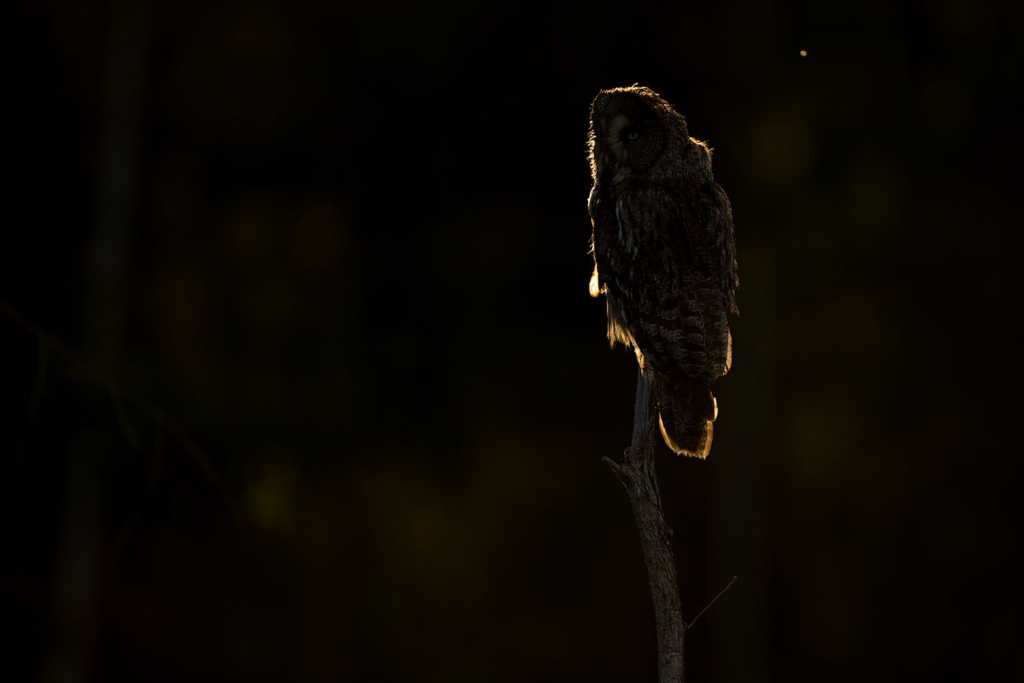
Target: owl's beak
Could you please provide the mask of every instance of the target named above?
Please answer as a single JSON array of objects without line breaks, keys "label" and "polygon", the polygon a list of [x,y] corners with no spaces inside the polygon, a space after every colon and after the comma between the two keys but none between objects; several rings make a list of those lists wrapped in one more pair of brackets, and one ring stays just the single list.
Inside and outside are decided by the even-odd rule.
[{"label": "owl's beak", "polygon": [[609,137],[605,142],[605,151],[603,156],[603,160],[606,167],[613,167],[621,162],[625,151],[620,141]]},{"label": "owl's beak", "polygon": [[605,145],[605,151],[602,157],[604,172],[612,172],[612,182],[617,182],[628,176],[628,165],[624,164],[625,159],[627,152],[624,148],[622,142],[613,138],[606,138]]}]

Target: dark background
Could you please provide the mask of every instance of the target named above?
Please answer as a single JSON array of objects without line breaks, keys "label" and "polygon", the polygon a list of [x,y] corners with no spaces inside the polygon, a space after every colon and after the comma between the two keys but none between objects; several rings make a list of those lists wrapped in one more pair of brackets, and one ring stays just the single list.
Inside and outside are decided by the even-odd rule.
[{"label": "dark background", "polygon": [[660,449],[661,488],[675,536],[685,614],[692,616],[736,574],[740,578],[687,637],[687,667],[693,681],[1009,680],[1024,675],[1021,656],[1019,306],[1022,54],[1021,4],[955,2],[568,4],[278,1],[159,2],[48,0],[9,7],[5,212],[0,241],[0,416],[3,623],[9,627],[0,678],[19,681],[653,681],[656,660],[650,595],[626,495],[600,457],[621,454],[631,431],[635,360],[604,340],[604,302],[589,299],[586,137],[589,103],[601,87],[648,84],[688,117],[691,134],[715,147],[715,175],[734,205],[741,280],[733,372],[717,388],[721,412],[708,461],[681,460]]}]

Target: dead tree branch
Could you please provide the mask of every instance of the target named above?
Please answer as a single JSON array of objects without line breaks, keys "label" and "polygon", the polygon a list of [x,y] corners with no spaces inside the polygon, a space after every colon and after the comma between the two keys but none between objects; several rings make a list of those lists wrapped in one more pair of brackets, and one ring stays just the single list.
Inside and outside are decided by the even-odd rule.
[{"label": "dead tree branch", "polygon": [[623,462],[618,463],[608,458],[603,458],[626,488],[630,500],[648,574],[655,614],[658,649],[658,683],[684,683],[684,637],[687,626],[682,616],[676,569],[671,542],[673,532],[666,522],[663,514],[655,467],[654,452],[658,437],[657,414],[652,399],[650,387],[641,372],[638,377],[632,445],[625,450]]}]

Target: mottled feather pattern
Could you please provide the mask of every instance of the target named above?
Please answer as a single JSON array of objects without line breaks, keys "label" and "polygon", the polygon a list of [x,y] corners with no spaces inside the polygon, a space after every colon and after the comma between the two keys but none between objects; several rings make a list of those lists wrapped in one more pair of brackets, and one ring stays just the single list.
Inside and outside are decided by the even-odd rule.
[{"label": "mottled feather pattern", "polygon": [[735,294],[738,283],[731,208],[723,190],[713,180],[709,148],[688,136],[685,119],[653,91],[636,86],[601,92],[592,105],[590,138],[590,161],[594,184],[589,203],[593,226],[592,247],[595,263],[590,294],[606,296],[609,341],[632,346],[658,403],[663,437],[673,451],[704,458],[709,452],[717,406],[711,390],[714,381],[730,369],[731,339],[727,314],[737,312]]}]

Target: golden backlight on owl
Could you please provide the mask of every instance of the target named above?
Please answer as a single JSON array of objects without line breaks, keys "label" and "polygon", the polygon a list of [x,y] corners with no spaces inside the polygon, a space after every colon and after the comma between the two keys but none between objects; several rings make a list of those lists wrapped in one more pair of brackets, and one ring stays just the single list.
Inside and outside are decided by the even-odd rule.
[{"label": "golden backlight on owl", "polygon": [[718,408],[712,389],[714,382],[730,369],[732,353],[728,314],[736,314],[737,267],[731,208],[724,190],[713,180],[710,151],[705,143],[689,137],[685,119],[653,90],[637,86],[601,91],[592,104],[589,144],[593,186],[588,204],[593,228],[591,244],[595,267],[590,284],[591,296],[606,295],[607,335],[613,347],[617,341],[632,348],[656,401],[662,437],[673,452],[702,458],[709,455]]}]

